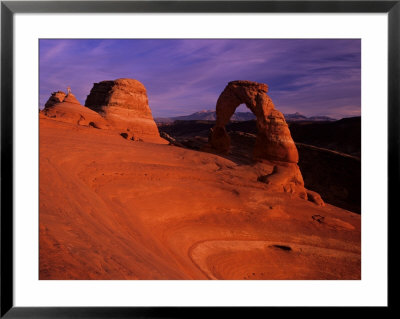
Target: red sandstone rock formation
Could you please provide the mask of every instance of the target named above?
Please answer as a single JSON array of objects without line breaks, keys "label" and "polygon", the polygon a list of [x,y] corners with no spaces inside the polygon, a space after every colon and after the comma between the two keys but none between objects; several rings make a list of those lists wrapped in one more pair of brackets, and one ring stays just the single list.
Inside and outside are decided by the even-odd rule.
[{"label": "red sandstone rock formation", "polygon": [[361,216],[330,205],[321,207],[281,192],[266,191],[256,177],[273,172],[274,168],[264,163],[241,165],[220,156],[188,149],[150,143],[132,143],[109,131],[69,125],[43,117],[40,122],[39,167],[39,280],[204,280],[208,279],[231,280],[361,280]]},{"label": "red sandstone rock formation", "polygon": [[273,170],[270,174],[264,175],[259,177],[259,181],[266,183],[270,188],[296,194],[299,198],[309,199],[317,204],[322,206],[324,203],[317,193],[309,191],[304,188],[304,182],[299,168],[297,164],[299,158],[297,149],[290,133],[288,126],[282,113],[276,109],[271,99],[267,94],[269,88],[266,84],[249,81],[231,81],[225,88],[218,99],[216,107],[216,124],[210,132],[209,141],[210,146],[218,151],[225,153],[229,153],[230,143],[230,138],[226,131],[225,126],[229,121],[238,106],[243,103],[255,114],[257,121],[258,134],[254,151],[254,158],[261,161],[265,160],[271,162],[275,165]]},{"label": "red sandstone rock formation", "polygon": [[128,138],[134,140],[141,140],[153,142],[158,142],[165,141],[160,138],[158,130],[149,107],[147,94],[144,85],[138,81],[133,79],[118,79],[113,81],[103,81],[98,83],[94,83],[94,85],[86,99],[85,106],[101,114],[113,127],[117,128]]},{"label": "red sandstone rock formation", "polygon": [[76,98],[74,94],[70,93],[68,93],[64,99],[63,102],[68,103],[81,105],[79,101]]},{"label": "red sandstone rock formation", "polygon": [[46,104],[45,108],[41,112],[41,116],[45,116],[63,122],[75,124],[83,126],[90,126],[96,128],[107,129],[111,126],[97,113],[92,110],[81,105],[74,95],[70,93],[66,96],[64,92],[59,91],[54,93],[53,93]]},{"label": "red sandstone rock formation", "polygon": [[217,120],[210,137],[210,143],[214,148],[223,152],[229,152],[230,140],[226,132],[225,127],[238,106],[243,103],[256,115],[258,131],[257,140],[254,152],[255,158],[281,161],[294,163],[298,163],[298,154],[297,149],[291,137],[289,129],[282,113],[275,109],[273,102],[266,94],[268,87],[266,84],[248,81],[234,81],[229,83],[221,94],[217,102],[216,109]]},{"label": "red sandstone rock formation", "polygon": [[64,99],[66,95],[66,93],[61,91],[56,91],[58,92],[53,92],[48,100],[45,105],[45,108],[49,108],[58,103],[61,103]]}]

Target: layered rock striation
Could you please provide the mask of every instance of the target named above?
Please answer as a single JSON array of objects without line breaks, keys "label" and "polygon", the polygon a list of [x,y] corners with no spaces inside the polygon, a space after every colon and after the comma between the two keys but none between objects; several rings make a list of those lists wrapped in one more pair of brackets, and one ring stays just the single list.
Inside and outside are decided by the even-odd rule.
[{"label": "layered rock striation", "polygon": [[299,168],[297,164],[299,159],[298,151],[290,133],[288,126],[282,113],[276,109],[271,99],[267,94],[269,88],[266,84],[249,81],[231,81],[225,88],[217,100],[216,109],[216,125],[211,129],[209,137],[209,146],[218,151],[224,153],[228,153],[230,148],[230,138],[226,130],[225,125],[229,122],[237,107],[241,104],[245,104],[256,116],[256,120],[258,132],[253,155],[256,160],[261,161],[267,161],[273,164],[273,170],[268,174],[260,176],[258,180],[267,184],[274,190],[278,191],[280,190],[294,194],[301,198],[308,199],[320,205],[325,204],[317,193],[306,190],[304,186],[304,182]]},{"label": "layered rock striation", "polygon": [[103,81],[98,83],[94,83],[94,85],[86,99],[85,106],[102,115],[113,127],[117,128],[128,138],[132,140],[155,141],[161,141],[159,133],[151,112],[148,102],[147,92],[143,84],[138,81],[133,79],[122,78],[111,81]]}]

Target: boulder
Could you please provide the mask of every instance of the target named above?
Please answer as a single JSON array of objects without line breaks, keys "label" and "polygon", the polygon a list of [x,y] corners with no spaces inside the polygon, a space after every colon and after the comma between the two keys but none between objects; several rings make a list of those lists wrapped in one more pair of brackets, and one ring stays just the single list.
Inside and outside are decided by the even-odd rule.
[{"label": "boulder", "polygon": [[158,129],[154,120],[148,103],[148,99],[146,89],[143,84],[136,80],[132,79],[121,78],[113,81],[103,81],[98,83],[94,83],[93,87],[86,99],[85,106],[98,113],[104,117],[111,125],[122,133],[126,133],[129,139],[146,141],[160,143],[166,143],[166,141],[160,137]]}]

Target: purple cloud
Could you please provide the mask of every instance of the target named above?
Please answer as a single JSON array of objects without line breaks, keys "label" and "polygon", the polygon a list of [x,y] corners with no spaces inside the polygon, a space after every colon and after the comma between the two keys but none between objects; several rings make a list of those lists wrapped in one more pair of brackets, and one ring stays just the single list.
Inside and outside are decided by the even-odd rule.
[{"label": "purple cloud", "polygon": [[64,91],[69,84],[79,101],[83,104],[94,82],[125,77],[137,79],[147,87],[150,106],[155,117],[186,115],[204,109],[214,109],[218,97],[228,82],[234,80],[249,80],[266,83],[270,86],[269,94],[278,108],[285,113],[300,112],[307,116],[318,115],[326,115],[338,118],[359,115],[361,111],[361,41],[357,39],[292,39],[284,40],[276,39],[232,40],[132,40],[126,39],[94,40],[53,40],[41,39],[40,44],[40,105],[43,106],[52,92],[60,89]]}]

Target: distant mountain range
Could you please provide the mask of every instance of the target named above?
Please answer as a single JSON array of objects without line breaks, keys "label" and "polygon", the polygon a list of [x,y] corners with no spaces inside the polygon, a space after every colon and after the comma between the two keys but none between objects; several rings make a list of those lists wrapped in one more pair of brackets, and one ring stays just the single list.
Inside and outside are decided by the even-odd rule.
[{"label": "distant mountain range", "polygon": [[291,114],[284,114],[286,121],[292,121],[290,122],[299,121],[335,121],[338,120],[327,116],[315,116],[307,117],[303,115],[298,112]]},{"label": "distant mountain range", "polygon": [[[156,123],[171,123],[177,120],[186,121],[190,120],[194,120],[215,121],[216,119],[216,112],[211,110],[203,110],[186,116],[182,116],[166,118],[155,118]],[[307,117],[303,115],[298,112],[291,114],[284,114],[286,120],[290,122],[301,121],[334,121],[337,120],[326,116],[317,116]],[[231,120],[234,121],[247,121],[255,119],[255,115],[250,112],[237,112],[232,115]]]}]

